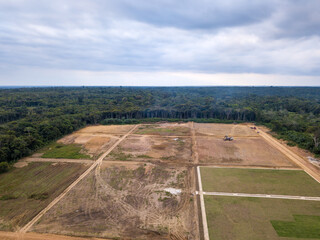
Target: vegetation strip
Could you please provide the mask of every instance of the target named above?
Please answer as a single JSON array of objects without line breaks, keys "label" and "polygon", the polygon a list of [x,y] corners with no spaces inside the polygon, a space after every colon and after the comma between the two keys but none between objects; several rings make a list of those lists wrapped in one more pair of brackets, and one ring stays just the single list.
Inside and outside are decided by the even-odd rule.
[{"label": "vegetation strip", "polygon": [[298,200],[303,200],[316,201],[320,201],[320,197],[299,196],[282,195],[264,194],[255,194],[239,193],[235,193],[217,192],[202,192],[203,195],[219,196],[223,196],[242,197],[246,197],[265,198],[283,199]]},{"label": "vegetation strip", "polygon": [[138,125],[135,125],[127,134],[122,137],[110,148],[104,154],[100,156],[98,160],[93,164],[76,180],[68,187],[55,199],[45,208],[39,213],[28,223],[22,228],[18,231],[21,233],[26,233],[41,217],[57,203],[75,186],[85,177],[96,167],[100,165],[104,158],[122,141],[130,134],[135,130]]}]

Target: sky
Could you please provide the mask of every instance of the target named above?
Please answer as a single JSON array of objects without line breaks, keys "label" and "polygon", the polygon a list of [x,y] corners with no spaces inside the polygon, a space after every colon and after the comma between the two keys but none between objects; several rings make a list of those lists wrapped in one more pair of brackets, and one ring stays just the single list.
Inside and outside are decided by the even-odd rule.
[{"label": "sky", "polygon": [[58,0],[50,1],[28,0],[0,0],[0,85],[5,86],[25,85],[46,86],[84,86],[202,86],[221,85],[260,86],[320,86],[320,0],[196,0],[164,0],[160,1],[140,0]]}]

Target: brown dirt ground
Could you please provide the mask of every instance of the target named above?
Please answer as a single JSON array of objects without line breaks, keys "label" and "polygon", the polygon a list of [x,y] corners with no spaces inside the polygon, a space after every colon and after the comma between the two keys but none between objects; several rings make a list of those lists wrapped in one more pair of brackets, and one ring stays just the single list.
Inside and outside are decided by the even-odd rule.
[{"label": "brown dirt ground", "polygon": [[226,135],[236,137],[251,137],[258,136],[258,134],[252,129],[247,125],[241,124],[220,124],[200,123],[194,123],[194,127],[196,132],[196,135],[200,136],[205,135],[213,136],[222,137]]},{"label": "brown dirt ground", "polygon": [[[104,162],[101,167],[101,172],[97,175],[92,173],[79,184],[63,199],[43,216],[39,223],[32,229],[38,232],[42,232],[81,236],[110,237],[118,237],[122,239],[188,239],[198,239],[197,232],[197,221],[194,206],[195,196],[191,195],[194,190],[194,181],[191,168],[181,167],[177,168],[147,163],[109,162]],[[182,190],[181,195],[170,195],[163,190],[168,187],[178,188]]]},{"label": "brown dirt ground", "polygon": [[109,134],[122,135],[127,133],[133,126],[134,125],[106,125],[108,126],[102,125],[95,125],[97,126],[92,126],[86,127],[76,132],[80,133],[95,134],[95,135],[100,134]]},{"label": "brown dirt ground", "polygon": [[260,138],[237,138],[233,141],[224,141],[220,138],[204,137],[197,137],[197,144],[199,155],[199,159],[200,163],[232,165],[240,165],[263,166],[286,167],[295,167],[297,166],[283,154],[279,151]]},{"label": "brown dirt ground", "polygon": [[170,137],[165,137],[146,135],[131,135],[120,144],[105,160],[117,160],[140,161],[150,161],[178,163],[188,163],[192,162],[192,156],[191,137],[178,137],[174,138]]}]

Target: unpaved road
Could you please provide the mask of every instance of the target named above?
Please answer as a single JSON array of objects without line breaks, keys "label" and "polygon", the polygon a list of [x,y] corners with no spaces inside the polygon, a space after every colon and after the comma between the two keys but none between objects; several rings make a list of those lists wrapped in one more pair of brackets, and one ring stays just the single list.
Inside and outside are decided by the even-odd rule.
[{"label": "unpaved road", "polygon": [[276,148],[284,154],[290,159],[297,165],[303,169],[306,172],[317,181],[320,183],[320,170],[315,166],[301,157],[294,153],[290,150],[284,145],[279,142],[268,134],[263,131],[264,130],[259,129],[260,136],[264,138],[267,142]]},{"label": "unpaved road", "polygon": [[106,240],[108,239],[92,238],[73,237],[61,235],[48,234],[30,233],[5,232],[1,231],[0,232],[0,239],[3,240],[89,240],[87,239],[94,240]]},{"label": "unpaved road", "polygon": [[[222,196],[242,197],[246,197],[263,198],[283,199],[296,200],[303,200],[316,201],[320,201],[320,197],[316,197],[300,196],[281,195],[265,194],[255,194],[239,193],[235,193],[217,192],[203,192],[203,195]],[[200,194],[199,192],[198,194]]]},{"label": "unpaved road", "polygon": [[130,131],[123,136],[110,148],[103,154],[99,157],[99,159],[92,164],[85,172],[68,187],[56,198],[45,208],[32,219],[32,220],[19,230],[20,233],[26,233],[41,217],[57,203],[75,186],[85,177],[92,171],[95,167],[100,166],[104,158],[119,144],[130,134],[140,125],[135,125]]},{"label": "unpaved road", "polygon": [[200,203],[202,219],[203,228],[204,236],[204,240],[208,240],[210,239],[209,236],[207,221],[205,206],[203,193],[201,177],[200,168],[198,165],[197,170],[198,180],[199,190],[198,194],[200,195]]}]

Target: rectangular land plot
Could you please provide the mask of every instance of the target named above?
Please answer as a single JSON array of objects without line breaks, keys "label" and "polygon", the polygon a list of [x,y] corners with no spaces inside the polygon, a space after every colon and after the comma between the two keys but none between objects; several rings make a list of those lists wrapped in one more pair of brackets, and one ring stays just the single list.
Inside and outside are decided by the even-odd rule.
[{"label": "rectangular land plot", "polygon": [[[190,175],[191,169],[185,168],[175,168],[147,163],[135,163],[129,162],[123,163],[103,162],[100,172],[91,174],[84,179],[57,204],[45,214],[38,224],[34,227],[32,231],[80,236],[89,236],[122,239],[166,239],[170,238],[175,239],[199,239],[195,234],[197,227],[197,218],[194,212],[194,199],[191,195],[191,182]],[[181,193],[175,194],[179,189]]]},{"label": "rectangular land plot", "polygon": [[191,130],[188,123],[160,123],[158,124],[148,124],[142,125],[134,132],[135,134],[146,135],[170,136],[190,136],[191,134]]},{"label": "rectangular land plot", "polygon": [[63,163],[43,163],[30,163],[23,167],[14,169],[6,173],[0,174],[0,230],[14,230],[24,225],[29,221],[40,211],[45,207],[78,177],[88,166],[83,164]]},{"label": "rectangular land plot", "polygon": [[[71,134],[66,136],[58,141],[58,144],[77,145],[81,147],[82,149],[79,154],[89,155],[91,158],[96,159],[104,152],[109,148],[120,138],[120,134],[126,133],[125,131],[129,128],[128,132],[133,126],[132,125],[128,125],[130,128],[126,127],[127,125],[120,125],[118,131],[115,126],[90,126],[75,132]],[[113,135],[110,133],[116,133],[119,135]]]},{"label": "rectangular land plot", "polygon": [[241,124],[221,124],[201,123],[194,123],[194,127],[196,132],[196,135],[202,136],[203,135],[215,136],[219,137],[223,137],[226,135],[236,137],[251,137],[258,136],[258,135],[255,130],[251,129],[249,126]]},{"label": "rectangular land plot", "polygon": [[200,163],[205,163],[225,165],[240,165],[261,166],[288,167],[296,167],[296,165],[282,153],[278,150],[270,145],[264,140],[261,138],[236,138],[232,141],[224,141],[220,138],[197,136],[197,146],[199,155],[199,159]]},{"label": "rectangular land plot", "polygon": [[292,195],[295,196],[313,196],[320,197],[320,184],[302,170],[286,170],[252,169],[222,168],[202,167],[200,168],[203,187],[204,191],[211,192],[245,193],[258,194]]},{"label": "rectangular land plot", "polygon": [[191,162],[192,160],[191,141],[191,137],[165,137],[145,135],[134,135],[129,136],[122,142],[119,145],[105,160],[124,161],[150,161],[148,162],[157,161],[174,163]]},{"label": "rectangular land plot", "polygon": [[[270,240],[288,240],[299,239],[303,240],[312,239],[320,239],[317,219],[320,217],[320,202],[316,201],[287,200],[281,199],[247,198],[237,197],[205,196],[205,201],[210,239],[221,240],[234,240],[263,239]],[[281,224],[282,230],[274,229],[273,225],[277,228]],[[283,234],[281,238],[278,234]]]},{"label": "rectangular land plot", "polygon": [[76,133],[85,134],[102,135],[106,134],[117,135],[123,135],[130,131],[134,126],[135,125],[97,125],[95,126],[91,126],[83,128],[76,132]]}]

